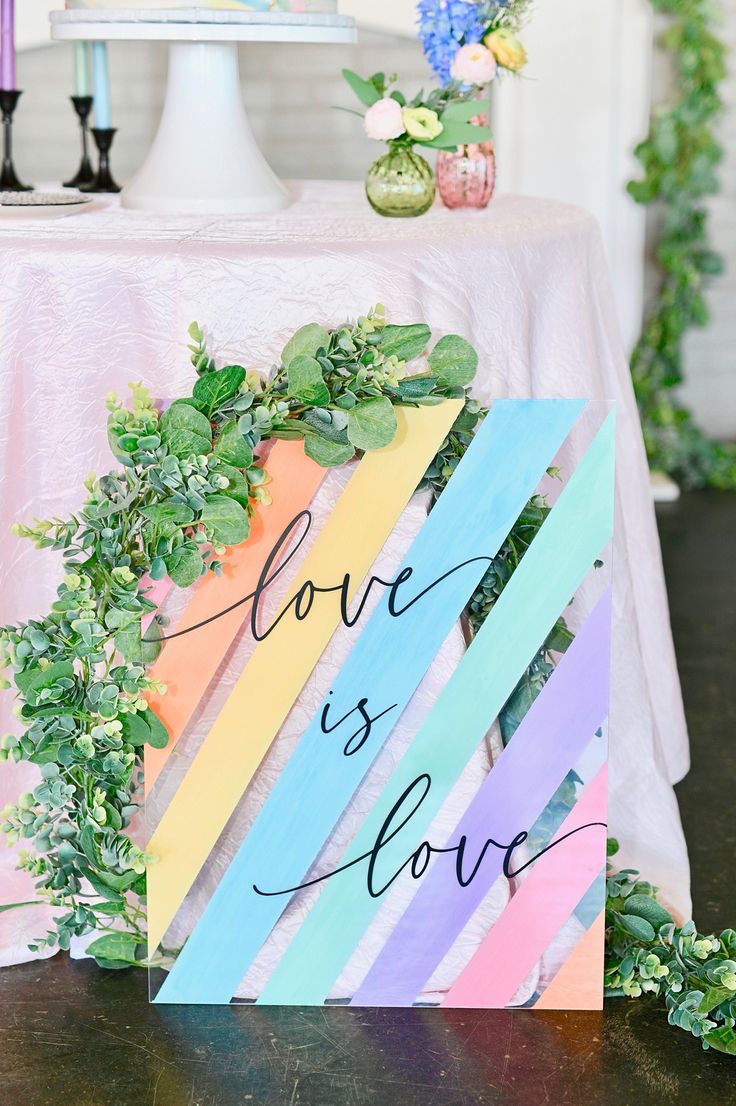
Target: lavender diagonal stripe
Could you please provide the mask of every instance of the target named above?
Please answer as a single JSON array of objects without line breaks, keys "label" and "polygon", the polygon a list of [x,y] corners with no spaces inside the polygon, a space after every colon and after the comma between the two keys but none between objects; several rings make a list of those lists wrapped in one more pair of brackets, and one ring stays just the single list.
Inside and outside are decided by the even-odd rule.
[{"label": "lavender diagonal stripe", "polygon": [[[609,589],[601,599],[461,819],[447,844],[453,848],[464,836],[473,848],[464,868],[469,872],[486,839],[509,843],[521,830],[528,830],[607,715],[609,698],[611,594]],[[493,847],[486,853],[475,879],[464,888],[455,879],[454,859],[440,856],[385,945],[352,1002],[357,1005],[411,1005],[500,874],[504,853]]]}]

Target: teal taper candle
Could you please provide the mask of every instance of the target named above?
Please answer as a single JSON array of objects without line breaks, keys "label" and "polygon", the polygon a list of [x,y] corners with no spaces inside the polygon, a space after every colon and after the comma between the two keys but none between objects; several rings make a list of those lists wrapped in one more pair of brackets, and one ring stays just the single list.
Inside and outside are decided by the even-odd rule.
[{"label": "teal taper candle", "polygon": [[94,109],[95,115],[95,126],[99,129],[108,129],[112,126],[107,46],[106,42],[92,42],[92,49]]}]

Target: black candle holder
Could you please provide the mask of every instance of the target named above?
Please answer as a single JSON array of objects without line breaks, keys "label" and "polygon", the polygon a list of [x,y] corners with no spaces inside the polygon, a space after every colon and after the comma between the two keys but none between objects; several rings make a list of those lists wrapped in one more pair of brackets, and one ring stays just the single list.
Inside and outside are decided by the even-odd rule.
[{"label": "black candle holder", "polygon": [[0,170],[0,191],[32,191],[32,186],[23,184],[19,179],[15,171],[12,158],[12,134],[13,116],[22,92],[18,90],[0,89],[0,112],[2,116],[3,140],[3,151],[2,166]]},{"label": "black candle holder", "polygon": [[92,128],[91,132],[99,153],[99,167],[92,181],[79,189],[84,192],[105,193],[119,193],[121,189],[112,176],[109,163],[109,153],[117,128]]},{"label": "black candle holder", "polygon": [[75,188],[82,188],[92,183],[95,179],[96,174],[89,156],[88,141],[89,128],[88,124],[94,101],[92,96],[80,96],[74,95],[70,98],[79,121],[81,133],[82,155],[79,167],[74,177],[64,183],[64,187]]}]

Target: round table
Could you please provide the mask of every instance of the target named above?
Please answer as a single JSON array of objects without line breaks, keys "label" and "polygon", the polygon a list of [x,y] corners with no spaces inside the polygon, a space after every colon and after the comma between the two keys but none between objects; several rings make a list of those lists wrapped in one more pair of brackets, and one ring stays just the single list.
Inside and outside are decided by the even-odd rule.
[{"label": "round table", "polygon": [[121,200],[123,207],[161,212],[212,213],[254,213],[275,211],[287,205],[290,195],[269,166],[254,137],[242,100],[237,47],[239,42],[348,44],[356,41],[355,20],[349,17],[328,14],[258,13],[207,10],[194,8],[172,10],[80,10],[51,12],[52,38],[68,41],[163,41],[170,47],[166,94],[160,125],[147,158],[133,180],[123,190]]},{"label": "round table", "polygon": [[[96,201],[95,210],[47,223],[37,218],[0,224],[0,449],[6,470],[0,490],[4,621],[30,617],[49,603],[57,577],[56,560],[7,534],[12,520],[63,515],[78,506],[84,475],[111,467],[105,431],[104,397],[111,389],[125,394],[127,382],[142,380],[156,396],[175,397],[191,387],[187,327],[195,318],[205,330],[216,358],[260,369],[272,365],[293,329],[311,320],[335,324],[382,301],[394,322],[428,321],[436,335],[453,331],[471,339],[481,356],[474,392],[485,403],[499,397],[585,397],[616,402],[618,426],[617,532],[614,543],[614,685],[611,722],[611,831],[621,840],[624,865],[640,868],[684,915],[689,912],[688,859],[672,787],[688,768],[688,747],[645,455],[597,227],[587,213],[558,203],[501,196],[484,212],[450,212],[438,206],[418,220],[384,220],[370,209],[357,182],[314,182],[289,185],[292,205],[267,217],[160,217],[121,209],[117,200]],[[25,926],[33,929],[32,911],[0,915],[0,953],[23,956]],[[1,768],[0,805],[24,789],[26,767]],[[6,851],[0,865],[13,865]]]}]

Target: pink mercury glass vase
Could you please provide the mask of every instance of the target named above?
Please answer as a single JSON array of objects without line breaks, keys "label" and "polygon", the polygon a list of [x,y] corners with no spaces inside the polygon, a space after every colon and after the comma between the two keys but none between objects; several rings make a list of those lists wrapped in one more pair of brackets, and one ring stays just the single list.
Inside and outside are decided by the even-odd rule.
[{"label": "pink mercury glass vase", "polygon": [[485,208],[492,198],[495,182],[495,154],[492,142],[487,142],[480,145],[471,145],[462,147],[457,151],[440,151],[437,158],[436,177],[439,194],[445,206],[451,209],[466,208]]}]

